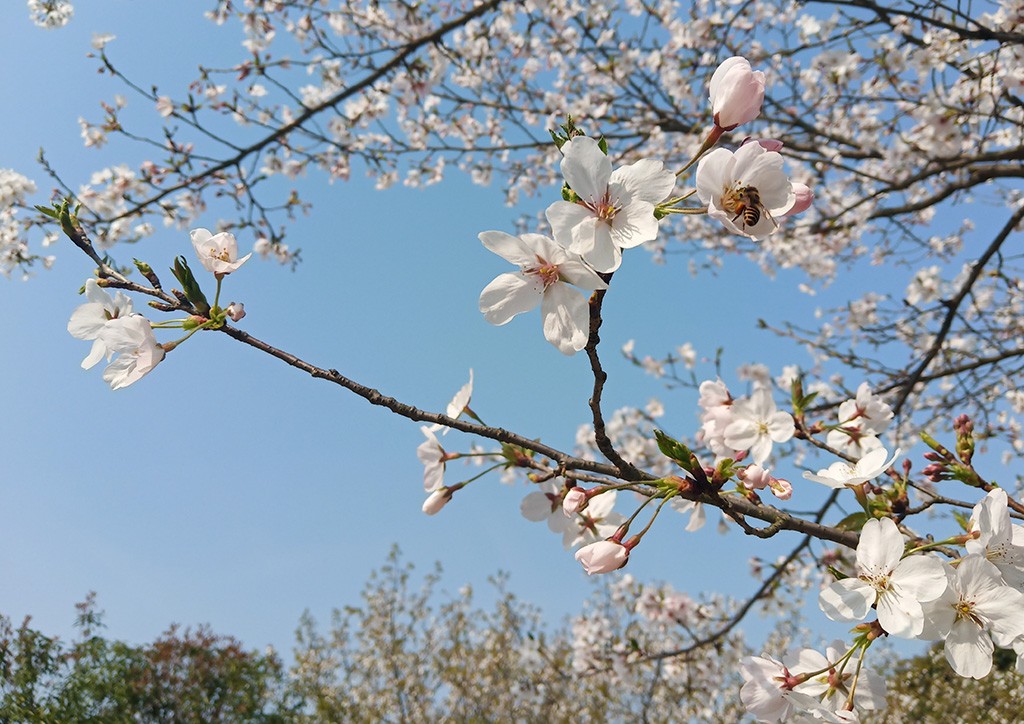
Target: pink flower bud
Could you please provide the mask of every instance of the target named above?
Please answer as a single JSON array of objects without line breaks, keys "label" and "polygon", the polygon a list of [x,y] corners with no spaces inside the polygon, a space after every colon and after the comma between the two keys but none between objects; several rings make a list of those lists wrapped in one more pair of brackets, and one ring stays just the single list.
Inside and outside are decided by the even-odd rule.
[{"label": "pink flower bud", "polygon": [[587,502],[586,491],[582,488],[578,487],[574,487],[567,492],[563,500],[563,512],[567,517],[571,517],[582,510]]},{"label": "pink flower bud", "polygon": [[754,119],[759,115],[764,98],[765,84],[764,72],[752,71],[750,64],[745,58],[734,56],[725,60],[714,73],[709,84],[709,92],[714,121],[719,128],[727,131]]},{"label": "pink flower bud", "polygon": [[807,185],[797,182],[792,182],[791,184],[795,197],[793,204],[784,213],[784,215],[792,215],[800,213],[808,209],[812,204],[814,197],[813,191]]},{"label": "pink flower bud", "polygon": [[744,483],[748,487],[755,490],[759,490],[769,486],[774,479],[762,466],[755,464],[751,464],[744,469],[738,472],[738,476]]},{"label": "pink flower bud", "polygon": [[246,314],[243,303],[231,302],[225,310],[226,315],[233,321],[236,322],[240,321]]},{"label": "pink flower bud", "polygon": [[449,488],[443,487],[432,492],[425,501],[422,507],[423,512],[428,515],[433,515],[440,511],[452,498],[452,494]]},{"label": "pink flower bud", "polygon": [[628,559],[628,549],[620,543],[612,540],[604,540],[587,545],[578,550],[575,555],[576,560],[580,562],[588,575],[611,572],[624,566]]}]

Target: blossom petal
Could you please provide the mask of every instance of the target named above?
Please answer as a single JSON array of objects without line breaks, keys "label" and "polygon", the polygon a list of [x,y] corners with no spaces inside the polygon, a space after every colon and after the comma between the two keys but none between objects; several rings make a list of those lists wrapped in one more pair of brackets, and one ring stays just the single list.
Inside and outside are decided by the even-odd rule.
[{"label": "blossom petal", "polygon": [[589,336],[589,304],[582,294],[563,283],[557,283],[548,288],[542,302],[543,329],[545,338],[557,347],[563,354],[571,355],[585,347]]},{"label": "blossom petal", "polygon": [[544,293],[543,285],[536,279],[520,273],[506,273],[500,275],[487,285],[481,293],[479,304],[480,311],[483,312],[487,321],[498,326],[506,324],[516,315],[534,309],[540,302]]},{"label": "blossom petal", "polygon": [[967,619],[962,619],[955,622],[945,641],[945,656],[952,669],[960,676],[981,679],[988,675],[992,666],[992,656],[994,648],[991,638],[978,625]]},{"label": "blossom petal", "polygon": [[859,621],[865,618],[876,598],[876,592],[869,584],[857,578],[846,578],[833,583],[819,593],[819,607],[828,618],[835,621]]},{"label": "blossom petal", "polygon": [[478,234],[478,238],[486,248],[506,260],[519,267],[525,267],[536,263],[536,257],[534,253],[521,238],[499,231],[485,231]]},{"label": "blossom petal", "polygon": [[610,183],[619,184],[626,189],[632,197],[655,204],[659,203],[666,199],[671,193],[676,184],[676,177],[673,172],[664,168],[664,164],[660,161],[649,159],[643,159],[634,163],[615,169],[610,176]]},{"label": "blossom petal", "polygon": [[863,527],[856,554],[857,566],[862,572],[872,575],[889,575],[899,563],[905,548],[903,538],[896,525],[890,518],[869,520]]},{"label": "blossom petal", "polygon": [[565,143],[562,147],[563,157],[561,164],[561,170],[566,181],[574,192],[586,202],[594,202],[599,200],[605,195],[612,172],[610,159],[601,150],[596,139],[584,136],[578,136]]}]

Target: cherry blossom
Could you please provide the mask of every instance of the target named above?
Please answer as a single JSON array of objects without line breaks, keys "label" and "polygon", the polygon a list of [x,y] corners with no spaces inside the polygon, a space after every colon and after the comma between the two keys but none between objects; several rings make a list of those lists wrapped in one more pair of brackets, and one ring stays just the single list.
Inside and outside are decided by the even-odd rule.
[{"label": "cherry blossom", "polygon": [[576,552],[575,557],[582,565],[588,575],[607,573],[623,567],[627,562],[629,553],[628,549],[619,542],[611,540],[604,540],[592,543],[581,548]]},{"label": "cherry blossom", "polygon": [[237,241],[232,233],[222,232],[214,235],[205,228],[198,228],[191,231],[191,239],[197,255],[201,263],[206,270],[217,275],[224,275],[234,272],[251,257],[252,252],[239,259]]},{"label": "cherry blossom", "polygon": [[621,250],[638,246],[657,237],[659,223],[654,214],[655,205],[667,199],[675,185],[675,175],[664,167],[662,162],[646,159],[612,170],[610,159],[601,150],[596,140],[580,135],[562,145],[563,158],[561,168],[566,181],[578,198],[579,202],[557,201],[547,208],[546,214],[556,240],[573,252],[581,255],[586,262],[599,272],[613,272],[621,265]]},{"label": "cherry blossom", "polygon": [[559,244],[544,236],[530,233],[514,236],[498,231],[487,231],[478,235],[485,247],[520,268],[520,272],[498,275],[481,293],[479,306],[488,322],[499,326],[507,323],[515,316],[541,305],[545,338],[566,355],[571,355],[585,347],[589,334],[589,309],[586,296],[568,286],[572,284],[588,291],[607,289],[606,283],[577,257],[571,255]]},{"label": "cherry blossom", "polygon": [[155,368],[165,358],[165,350],[155,339],[150,321],[141,315],[134,314],[110,320],[103,328],[102,337],[107,350],[116,353],[117,357],[104,369],[103,378],[113,390],[124,388],[136,382]]},{"label": "cherry blossom", "polygon": [[556,479],[541,482],[535,490],[526,495],[520,505],[521,514],[528,520],[535,522],[546,522],[552,532],[562,535],[571,529],[571,523],[567,518],[563,505],[564,486]]},{"label": "cherry blossom", "polygon": [[734,56],[723,61],[713,74],[709,84],[710,101],[715,125],[728,132],[739,125],[752,121],[760,114],[765,92],[765,74],[760,71],[753,71],[749,62],[743,57]]},{"label": "cherry blossom", "polygon": [[[813,713],[817,718],[829,712],[813,697],[795,689],[800,682],[798,677],[799,671],[791,671],[791,667],[767,655],[746,657],[742,659],[740,673],[744,681],[739,697],[749,713],[761,722],[776,722],[785,721],[800,713]],[[794,669],[798,662],[793,662]]]},{"label": "cherry blossom", "polygon": [[697,195],[708,207],[708,215],[722,223],[728,231],[755,239],[762,239],[773,233],[779,226],[774,218],[783,216],[794,205],[796,198],[791,182],[782,169],[783,157],[776,152],[768,151],[758,144],[751,143],[741,146],[735,153],[723,148],[714,149],[698,162],[696,177]]},{"label": "cherry blossom", "polygon": [[791,439],[795,431],[794,423],[791,414],[777,410],[770,391],[764,388],[757,388],[750,397],[736,401],[732,406],[732,420],[724,430],[724,442],[730,449],[740,451],[749,450],[754,462],[759,465],[765,461],[771,453],[773,443],[782,443]]},{"label": "cherry blossom", "polygon": [[924,624],[922,603],[932,601],[942,595],[948,585],[940,560],[926,555],[914,555],[901,560],[904,550],[903,536],[892,519],[871,519],[864,525],[856,552],[856,576],[835,581],[819,594],[819,607],[830,619],[840,621],[855,621],[865,619],[872,606],[877,608],[878,621],[884,630],[892,635],[909,638],[921,634]]},{"label": "cherry blossom", "polygon": [[901,450],[897,449],[890,458],[884,448],[879,447],[865,454],[852,467],[848,462],[842,461],[835,462],[826,469],[819,470],[817,474],[813,474],[808,471],[803,472],[804,478],[838,489],[845,487],[857,485],[876,478],[889,468],[900,454]]},{"label": "cherry blossom", "polygon": [[1014,645],[1014,640],[1024,635],[1024,593],[1002,583],[999,569],[980,555],[967,555],[959,562],[954,573],[949,574],[949,586],[945,594],[927,608],[927,627],[920,633],[924,639],[945,638],[944,651],[947,660],[957,675],[979,679],[987,675],[991,669],[994,646],[1007,648]]},{"label": "cherry blossom", "polygon": [[995,488],[988,493],[985,498],[974,507],[969,523],[969,531],[978,535],[964,543],[968,553],[980,555],[996,566],[1006,584],[1021,590],[1024,585],[1024,526],[1012,525],[1007,504],[1007,494],[1002,488]]},{"label": "cherry blossom", "polygon": [[426,438],[417,448],[417,456],[424,467],[424,491],[429,492],[437,490],[443,485],[443,479],[448,455],[437,439],[434,429],[424,425],[420,430]]},{"label": "cherry blossom", "polygon": [[129,316],[134,311],[131,299],[119,291],[113,297],[101,287],[95,279],[88,279],[85,285],[85,296],[89,301],[75,309],[67,325],[68,332],[77,339],[94,340],[91,351],[81,363],[83,369],[91,368],[104,357],[109,358],[113,353],[113,349],[109,350],[103,336],[103,331],[111,320]]},{"label": "cherry blossom", "polygon": [[569,549],[577,545],[590,543],[613,535],[625,520],[624,516],[614,510],[617,495],[615,491],[608,491],[590,498],[587,507],[568,519],[561,515],[565,525],[562,533],[564,548]]},{"label": "cherry blossom", "polygon": [[856,675],[854,666],[849,664],[840,673],[833,665],[842,658],[845,652],[845,647],[842,641],[834,641],[826,650],[824,655],[812,649],[805,649],[800,652],[799,660],[803,671],[826,671],[809,679],[799,686],[799,691],[819,699],[830,710],[837,711],[843,708],[851,692],[853,692],[853,704],[857,710],[884,710],[886,703],[886,684],[882,677],[863,667]]}]

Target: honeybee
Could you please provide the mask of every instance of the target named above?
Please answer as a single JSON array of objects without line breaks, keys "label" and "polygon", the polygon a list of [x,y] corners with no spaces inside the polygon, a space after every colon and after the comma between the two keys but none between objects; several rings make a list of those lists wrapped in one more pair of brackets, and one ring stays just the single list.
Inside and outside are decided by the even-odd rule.
[{"label": "honeybee", "polygon": [[764,214],[776,227],[777,224],[761,201],[759,191],[754,186],[741,186],[730,190],[723,196],[722,203],[723,209],[728,213],[734,213],[733,222],[742,219],[742,224],[744,228],[756,226]]}]

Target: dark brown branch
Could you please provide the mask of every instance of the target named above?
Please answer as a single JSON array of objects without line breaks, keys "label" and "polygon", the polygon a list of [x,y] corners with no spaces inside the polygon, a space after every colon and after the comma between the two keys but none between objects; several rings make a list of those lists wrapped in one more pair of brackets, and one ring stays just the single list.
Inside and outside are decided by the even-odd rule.
[{"label": "dark brown branch", "polygon": [[928,367],[938,354],[951,328],[959,308],[991,258],[995,255],[1009,236],[1024,217],[1024,206],[1021,206],[1010,218],[989,246],[972,267],[970,273],[955,297],[946,303],[947,311],[939,330],[924,357],[913,372],[901,384],[901,389],[892,408],[897,415],[915,386],[919,383]]},{"label": "dark brown branch", "polygon": [[[625,480],[638,480],[642,477],[636,467],[622,458],[615,449],[607,435],[601,405],[601,401],[604,385],[607,379],[607,374],[602,368],[597,349],[600,340],[599,333],[602,322],[601,313],[602,303],[607,290],[597,290],[590,301],[589,309],[590,315],[590,328],[586,351],[589,358],[594,379],[594,389],[589,403],[592,413],[596,446],[606,458],[615,465],[618,471],[617,475]],[[602,275],[608,282],[612,274]]]}]

